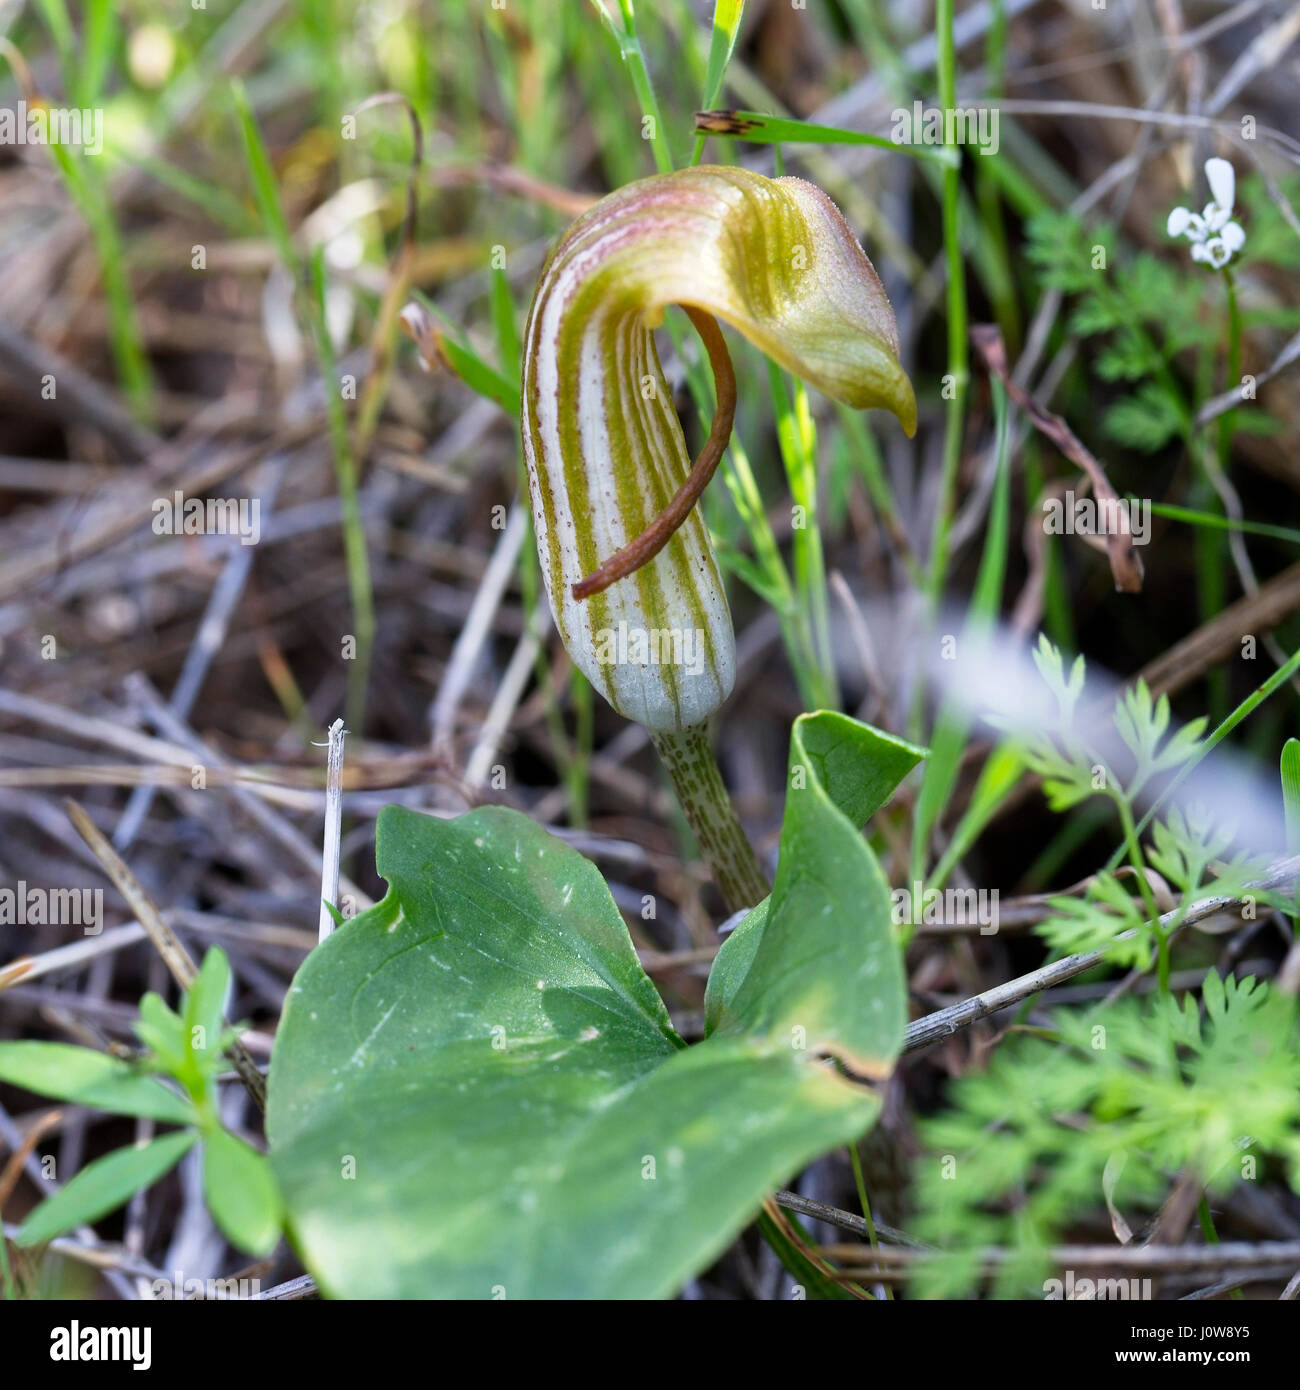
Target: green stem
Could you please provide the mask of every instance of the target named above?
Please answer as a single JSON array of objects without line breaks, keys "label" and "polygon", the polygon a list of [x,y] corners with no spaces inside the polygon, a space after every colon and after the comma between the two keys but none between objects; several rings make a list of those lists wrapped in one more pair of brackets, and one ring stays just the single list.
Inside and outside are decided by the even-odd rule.
[{"label": "green stem", "polygon": [[[1226,292],[1229,334],[1226,390],[1235,389],[1240,386],[1242,323],[1233,274],[1230,269],[1225,268],[1222,273]],[[1226,475],[1234,430],[1235,412],[1230,410],[1220,416],[1218,427],[1218,451],[1220,468]]]},{"label": "green stem", "polygon": [[622,31],[612,20],[601,3],[597,0],[598,8],[607,26],[616,39],[644,118],[652,121],[649,137],[658,173],[670,173],[674,166],[665,134],[661,115],[637,32],[635,12],[632,0],[619,0],[623,23]]},{"label": "green stem", "polygon": [[63,146],[51,146],[53,158],[89,227],[102,274],[108,315],[110,349],[134,418],[148,423],[155,419],[156,409],[154,376],[140,328],[126,266],[125,249],[103,181],[97,171],[72,157]]},{"label": "green stem", "polygon": [[[1139,834],[1151,822],[1159,808],[1213,749],[1254,710],[1274,693],[1300,669],[1300,648],[1287,661],[1231,712],[1199,746],[1193,756],[1188,760],[1148,807],[1136,829]],[[1121,857],[1123,847],[1118,847],[1106,867],[1112,871]]]},{"label": "green stem", "polygon": [[806,680],[801,677],[800,684],[812,708],[839,709],[839,693],[830,634],[829,605],[818,509],[819,486],[815,434],[804,385],[796,380],[792,394],[779,367],[769,361],[769,385],[777,417],[780,450],[793,501],[803,512],[803,525],[791,529],[796,586],[795,620],[800,628],[805,649]]},{"label": "green stem", "polygon": [[[961,162],[943,169],[942,192],[942,220],[947,272],[948,348],[948,396],[940,490],[932,535],[929,578],[931,599],[938,600],[947,571],[949,534],[961,454],[968,377],[966,284],[960,234]],[[945,113],[955,109],[956,52],[953,31],[953,0],[936,0],[936,25],[939,45],[938,58],[939,102]]]},{"label": "green stem", "polygon": [[309,302],[310,319],[325,389],[326,412],[333,449],[337,489],[340,501],[345,557],[356,649],[348,670],[345,710],[346,726],[357,735],[363,733],[371,655],[376,624],[373,592],[365,530],[360,508],[358,467],[349,436],[347,418],[340,393],[338,369],[324,311],[325,277],[323,256],[318,248],[312,260],[313,295]]},{"label": "green stem", "polygon": [[[867,1227],[870,1245],[873,1250],[878,1249],[878,1241],[857,1142],[849,1145],[849,1151],[859,1200]],[[884,1286],[886,1301],[893,1301],[894,1296],[892,1286],[886,1282]]]},{"label": "green stem", "polygon": [[1121,795],[1116,794],[1114,798],[1119,811],[1130,862],[1137,876],[1139,889],[1147,915],[1157,940],[1158,948],[1158,975],[1160,991],[1165,995],[1169,995],[1170,965],[1168,936],[1161,924],[1159,911],[1146,876],[1145,865],[1132,813],[1127,800]]},{"label": "green stem", "polygon": [[[1213,1218],[1207,1197],[1203,1191],[1197,1209],[1199,1225],[1207,1244],[1217,1245],[1221,1243]],[[1240,1301],[1244,1299],[1242,1289],[1238,1288],[1231,1291],[1229,1296],[1235,1301]]]},{"label": "green stem", "polygon": [[681,731],[669,733],[650,731],[650,737],[671,778],[682,810],[710,867],[731,913],[755,906],[770,894],[770,887],[727,792],[710,743],[706,725],[698,725]]}]

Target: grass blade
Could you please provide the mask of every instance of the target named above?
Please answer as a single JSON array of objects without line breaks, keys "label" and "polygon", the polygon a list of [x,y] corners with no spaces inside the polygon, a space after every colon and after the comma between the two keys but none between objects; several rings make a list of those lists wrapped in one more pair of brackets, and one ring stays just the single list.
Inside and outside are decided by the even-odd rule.
[{"label": "grass blade", "polygon": [[775,117],[752,111],[722,109],[696,112],[694,129],[702,135],[718,134],[756,143],[784,143],[858,145],[871,146],[956,168],[959,156],[947,147],[897,143],[889,137],[810,123],[791,118]]},{"label": "grass blade", "polygon": [[37,1207],[21,1226],[15,1242],[22,1246],[40,1245],[84,1224],[89,1224],[121,1206],[138,1192],[158,1181],[179,1161],[198,1139],[197,1131],[181,1130],[141,1145],[120,1149],[93,1162],[79,1172],[68,1184]]},{"label": "grass blade", "polygon": [[[716,0],[713,21],[709,56],[704,88],[703,104],[706,109],[714,107],[720,95],[727,65],[733,54],[743,14],[744,0]],[[699,164],[706,143],[706,133],[697,133],[691,160],[692,166]]]}]

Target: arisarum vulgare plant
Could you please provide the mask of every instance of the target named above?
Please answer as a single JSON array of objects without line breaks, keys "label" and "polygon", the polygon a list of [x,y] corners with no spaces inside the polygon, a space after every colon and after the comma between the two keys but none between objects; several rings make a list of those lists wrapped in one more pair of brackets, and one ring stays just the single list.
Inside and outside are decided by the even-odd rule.
[{"label": "arisarum vulgare plant", "polygon": [[[681,1036],[597,867],[515,809],[489,805],[451,819],[389,806],[376,822],[376,870],[389,883],[385,898],[332,933],[297,974],[277,1034],[269,1087],[268,1136],[292,1237],[322,1291],[339,1297],[653,1298],[674,1294],[753,1219],[809,1297],[869,1297],[848,1288],[768,1194],[813,1158],[854,1141],[874,1123],[905,1036],[908,990],[886,876],[862,830],[924,756],[924,750],[829,709],[802,715],[791,728],[786,799],[771,888],[732,808],[707,739],[707,722],[733,686],[734,640],[726,596],[697,502],[728,442],[737,387],[716,317],[728,321],[773,358],[843,402],[889,407],[910,433],[916,423],[913,391],[899,364],[894,316],[871,266],[832,203],[806,183],[708,167],[637,182],[594,206],[563,238],[541,276],[526,335],[521,412],[541,567],[570,656],[617,710],[647,726],[730,908],[750,907],[721,945],[708,975],[701,1039]],[[719,406],[706,444],[692,466],[654,346],[653,329],[673,302],[687,309],[713,364]]]},{"label": "arisarum vulgare plant", "polygon": [[[776,362],[836,399],[857,408],[885,406],[911,435],[916,423],[915,393],[900,363],[895,319],[876,272],[838,210],[821,190],[796,178],[769,179],[741,168],[706,166],[639,180],[606,197],[573,223],[542,271],[525,334],[521,429],[542,571],[560,633],[575,664],[618,712],[649,729],[723,891],[735,906],[753,905],[768,889],[723,792],[704,729],[734,683],[734,636],[726,596],[703,517],[695,505],[726,449],[735,402],[734,374],[716,318],[726,321]],[[719,407],[708,439],[693,467],[654,344],[653,330],[674,303],[685,308],[711,357]]]}]

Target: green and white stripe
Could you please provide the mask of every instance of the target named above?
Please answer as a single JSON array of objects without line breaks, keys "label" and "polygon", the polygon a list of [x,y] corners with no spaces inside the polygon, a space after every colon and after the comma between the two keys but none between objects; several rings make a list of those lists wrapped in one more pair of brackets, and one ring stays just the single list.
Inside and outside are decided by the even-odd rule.
[{"label": "green and white stripe", "polygon": [[[668,304],[692,305],[728,322],[783,366],[837,399],[860,408],[879,405],[894,411],[910,435],[916,425],[912,385],[899,365],[896,324],[878,277],[839,213],[821,191],[798,179],[771,180],[737,168],[703,167],[641,180],[605,198],[573,224],[545,267],[532,305],[525,340],[522,426],[535,526],[546,586],[562,637],[573,661],[619,712],[653,730],[669,732],[700,724],[724,701],[734,682],[734,637],[724,588],[698,507],[654,560],[585,601],[574,600],[570,588],[647,527],[675,495],[692,465],[650,331]],[[699,665],[601,661],[604,642],[617,633],[633,634],[676,633],[703,645]]]}]

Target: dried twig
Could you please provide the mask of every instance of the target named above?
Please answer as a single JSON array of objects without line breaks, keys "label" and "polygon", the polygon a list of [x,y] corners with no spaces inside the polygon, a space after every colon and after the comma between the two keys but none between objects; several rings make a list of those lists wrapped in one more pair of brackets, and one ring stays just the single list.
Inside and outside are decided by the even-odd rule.
[{"label": "dried twig", "polygon": [[[907,1026],[904,1052],[913,1052],[934,1045],[968,1026],[1104,963],[1107,955],[1103,950],[1068,956],[978,995],[916,1020]],[[1179,909],[1160,915],[1160,924],[1166,928],[1188,925],[1203,920],[1239,903],[1240,896],[1217,896],[1200,900],[1184,911]],[[1294,856],[1274,864],[1264,876],[1249,886],[1260,890],[1277,888],[1300,877],[1300,856]],[[1119,941],[1136,936],[1135,929],[1116,936]]]},{"label": "dried twig", "polygon": [[[197,976],[197,967],[187,949],[163,919],[154,903],[126,864],[78,804],[68,800],[66,807],[69,816],[77,830],[103,866],[109,878],[129,905],[180,988],[188,991]],[[236,1039],[227,1051],[252,1099],[264,1113],[266,1108],[266,1084],[260,1070],[242,1042]]]},{"label": "dried twig", "polygon": [[[1300,1240],[1269,1242],[1227,1242],[1203,1245],[1148,1245],[1144,1246],[1066,1245],[1051,1247],[1045,1254],[1053,1267],[1080,1270],[1119,1270],[1134,1274],[1195,1270],[1267,1269],[1275,1272],[1293,1267],[1300,1259]],[[930,1256],[930,1252],[896,1246],[829,1245],[818,1248],[821,1255],[842,1264],[836,1277],[858,1281],[871,1280],[910,1270]],[[1018,1252],[990,1246],[978,1252],[979,1264],[987,1272],[1018,1256]]]},{"label": "dried twig", "polygon": [[1117,589],[1129,593],[1141,592],[1144,570],[1133,541],[1127,510],[1097,460],[1086,448],[1062,418],[1043,409],[1010,375],[1000,329],[993,325],[976,325],[971,330],[972,341],[985,360],[989,370],[1001,379],[1009,396],[1039,431],[1052,441],[1063,454],[1086,473],[1099,504],[1099,510],[1114,519],[1114,528],[1107,528],[1104,543]]},{"label": "dried twig", "polygon": [[[1200,408],[1196,416],[1196,425],[1205,426],[1226,412],[1245,403],[1247,399],[1247,385],[1238,385],[1210,399]],[[1269,367],[1254,376],[1252,391],[1265,384],[1300,358],[1300,333],[1296,333],[1286,344]]]},{"label": "dried twig", "polygon": [[[210,595],[208,603],[167,705],[168,711],[182,721],[188,718],[210,667],[225,639],[232,616],[239,602],[252,569],[253,548],[235,544]],[[152,803],[155,788],[142,785],[133,792],[114,832],[113,843],[120,853],[129,848]],[[261,475],[260,501],[268,516],[273,507],[288,459],[286,454],[278,454],[266,463]]]}]

